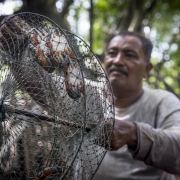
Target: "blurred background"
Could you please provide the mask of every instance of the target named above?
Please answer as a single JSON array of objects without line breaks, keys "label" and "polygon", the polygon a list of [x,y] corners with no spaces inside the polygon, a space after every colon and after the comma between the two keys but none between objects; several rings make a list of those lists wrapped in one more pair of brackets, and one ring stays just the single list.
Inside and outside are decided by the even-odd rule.
[{"label": "blurred background", "polygon": [[152,41],[154,46],[152,56],[152,61],[154,68],[152,72],[146,81],[151,87],[165,89],[172,92],[180,98],[180,13],[179,9],[180,5],[180,1],[158,0],[107,0],[109,1],[101,0],[0,0],[0,20],[2,20],[6,15],[15,13],[26,12],[32,12],[44,15],[50,18],[63,28],[71,31],[79,36],[89,44],[95,54],[98,56],[102,63],[104,58],[106,45],[109,38],[123,30],[137,31],[143,34]]}]

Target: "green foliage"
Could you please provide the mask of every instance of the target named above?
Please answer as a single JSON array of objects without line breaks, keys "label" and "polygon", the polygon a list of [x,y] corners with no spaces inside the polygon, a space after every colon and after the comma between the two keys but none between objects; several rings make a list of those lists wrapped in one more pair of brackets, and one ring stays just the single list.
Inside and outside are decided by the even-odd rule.
[{"label": "green foliage", "polygon": [[[180,70],[180,34],[179,30],[180,26],[180,14],[179,10],[180,2],[178,1],[171,1],[166,0],[162,1],[159,1],[159,2],[156,7],[154,15],[155,19],[151,20],[151,29],[153,29],[156,31],[157,35],[154,41],[154,46],[158,49],[160,54],[164,56],[164,58],[154,58],[153,63],[155,67],[153,74],[157,76],[156,73],[157,75],[163,77],[156,82],[156,83],[159,88],[167,89],[174,92],[175,94],[179,95],[180,93],[180,78],[179,74]],[[164,49],[162,43],[166,43],[166,49],[164,46]],[[150,79],[149,78],[150,84],[154,82]],[[166,83],[169,87],[165,86]]]},{"label": "green foliage", "polygon": [[102,54],[105,48],[105,44],[104,44],[108,39],[109,35],[113,34],[117,26],[116,22],[118,23],[117,19],[121,16],[121,12],[125,5],[126,4],[124,0],[118,0],[120,1],[113,0],[107,1],[101,0],[97,0],[94,4],[94,19],[95,17],[94,26],[94,34],[93,38],[94,40],[93,47],[93,51],[97,54]]},{"label": "green foliage", "polygon": [[18,11],[21,7],[22,6],[16,6],[13,10],[14,12]]},{"label": "green foliage", "polygon": [[[134,28],[133,30],[143,33],[153,42],[154,48],[152,55],[152,61],[154,68],[147,81],[153,87],[166,89],[180,96],[180,13],[179,9],[180,5],[180,1],[158,0],[93,0],[93,36],[92,51],[100,57],[104,57],[106,44],[110,37],[115,34],[124,29],[130,29]],[[79,20],[85,16],[87,16],[87,22],[90,12],[90,0],[74,0],[69,9],[69,15],[62,17],[65,17],[62,22],[67,18],[73,32],[80,36],[88,43],[90,38],[89,37],[89,30],[83,30],[84,26],[79,26]],[[47,9],[55,10],[55,4],[58,0],[47,0],[45,4],[49,4]],[[46,15],[50,18],[54,17],[59,18],[55,12]],[[84,35],[78,34],[81,27],[83,31],[86,31]],[[70,2],[70,0],[64,0],[64,2]],[[68,19],[73,18],[74,21]],[[19,6],[15,8],[18,10]],[[132,26],[134,22],[135,26]]]}]

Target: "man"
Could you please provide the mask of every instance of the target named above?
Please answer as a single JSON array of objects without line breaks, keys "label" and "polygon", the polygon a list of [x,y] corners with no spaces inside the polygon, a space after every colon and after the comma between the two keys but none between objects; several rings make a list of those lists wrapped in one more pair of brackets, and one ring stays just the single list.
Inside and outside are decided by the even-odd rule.
[{"label": "man", "polygon": [[127,179],[140,180],[154,180],[164,179],[172,180],[176,178],[173,174],[180,174],[180,158],[179,154],[180,150],[180,101],[173,94],[163,90],[154,90],[143,86],[143,78],[146,78],[152,67],[150,60],[152,45],[150,41],[144,37],[134,32],[123,32],[112,38],[109,43],[107,49],[107,54],[104,61],[104,67],[111,83],[114,95],[115,115],[115,124],[112,142],[111,143],[112,151],[108,151],[93,179],[94,180],[123,180]]}]

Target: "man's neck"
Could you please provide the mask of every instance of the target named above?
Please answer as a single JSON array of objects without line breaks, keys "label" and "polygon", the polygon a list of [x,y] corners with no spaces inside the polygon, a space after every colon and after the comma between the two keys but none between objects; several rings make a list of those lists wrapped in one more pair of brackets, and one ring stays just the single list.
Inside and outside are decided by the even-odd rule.
[{"label": "man's neck", "polygon": [[132,93],[128,93],[128,95],[126,92],[126,95],[121,94],[120,96],[116,96],[114,93],[114,104],[116,108],[126,108],[133,104],[135,102],[140,98],[143,93],[143,89],[140,90],[140,91]]}]

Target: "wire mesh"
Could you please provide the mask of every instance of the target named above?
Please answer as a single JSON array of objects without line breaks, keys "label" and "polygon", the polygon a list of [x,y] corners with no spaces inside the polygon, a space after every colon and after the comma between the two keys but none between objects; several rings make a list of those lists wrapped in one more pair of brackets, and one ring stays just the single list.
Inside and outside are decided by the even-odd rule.
[{"label": "wire mesh", "polygon": [[38,180],[47,179],[87,180],[92,178],[106,153],[106,149],[109,149],[113,126],[108,126],[111,128],[101,128],[102,123],[113,124],[114,120],[114,113],[112,93],[109,81],[98,59],[82,39],[68,31],[62,29],[48,18],[41,15],[30,13],[21,13],[16,15],[5,18],[1,24],[0,29],[0,114],[0,179],[15,179],[20,180],[31,179]]}]

